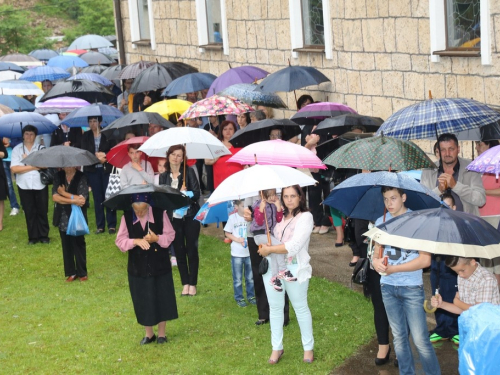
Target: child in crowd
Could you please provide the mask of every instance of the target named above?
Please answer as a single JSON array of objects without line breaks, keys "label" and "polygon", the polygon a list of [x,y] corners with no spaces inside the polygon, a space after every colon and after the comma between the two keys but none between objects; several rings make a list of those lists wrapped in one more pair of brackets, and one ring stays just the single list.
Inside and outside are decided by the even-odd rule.
[{"label": "child in crowd", "polygon": [[154,183],[155,185],[159,185],[159,176],[166,171],[165,165],[167,160],[166,158],[159,158],[158,161],[157,167],[158,173],[155,174],[154,179]]},{"label": "child in crowd", "polygon": [[[271,241],[271,245],[278,245],[282,243],[272,235],[275,225],[283,219],[283,209],[276,193],[276,189],[268,189],[260,192],[262,198],[254,203],[252,207],[254,214],[250,229],[254,235],[254,240],[257,245],[267,244],[268,240],[264,211],[266,213],[267,219],[267,225],[269,230]],[[271,253],[271,269],[272,275],[270,282],[274,289],[281,292],[283,290],[280,279],[284,279],[285,281],[292,282],[297,280],[286,267],[286,254],[281,254]]]},{"label": "child in crowd", "polygon": [[234,200],[234,206],[237,211],[230,215],[224,229],[226,237],[232,240],[231,247],[231,260],[233,280],[234,297],[239,307],[246,307],[247,305],[243,297],[242,280],[243,270],[245,275],[245,282],[247,298],[248,302],[255,305],[256,301],[254,290],[253,276],[249,252],[247,244],[247,223],[243,216],[245,207],[242,200]]}]

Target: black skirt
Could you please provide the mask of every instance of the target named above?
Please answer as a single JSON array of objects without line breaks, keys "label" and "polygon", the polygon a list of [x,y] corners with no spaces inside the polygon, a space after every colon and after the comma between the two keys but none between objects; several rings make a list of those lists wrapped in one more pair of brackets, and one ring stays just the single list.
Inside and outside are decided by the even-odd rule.
[{"label": "black skirt", "polygon": [[144,278],[128,275],[130,291],[135,312],[138,323],[144,326],[154,326],[163,321],[176,320],[178,316],[172,272],[163,275]]}]

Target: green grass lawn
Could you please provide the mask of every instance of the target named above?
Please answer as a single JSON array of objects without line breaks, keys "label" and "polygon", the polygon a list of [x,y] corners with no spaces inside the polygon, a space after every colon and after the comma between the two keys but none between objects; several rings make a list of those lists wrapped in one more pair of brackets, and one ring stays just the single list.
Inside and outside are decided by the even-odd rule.
[{"label": "green grass lawn", "polygon": [[[310,283],[309,304],[312,312],[315,341],[315,362],[309,365],[302,362],[303,351],[301,345],[299,328],[295,316],[291,312],[291,324],[285,328],[284,339],[285,354],[277,366],[268,365],[267,360],[271,352],[269,325],[254,326],[257,316],[255,305],[240,309],[233,300],[229,245],[209,236],[200,236],[200,268],[198,297],[177,298],[179,319],[167,323],[168,344],[139,346],[145,331],[136,321],[128,288],[127,271],[127,255],[120,252],[114,244],[114,236],[107,234],[86,236],[89,282],[65,283],[59,234],[56,228],[50,228],[51,244],[28,246],[24,216],[9,217],[9,206],[7,201],[4,229],[0,234],[0,373],[7,374],[29,373],[46,374],[66,373],[107,374],[264,374],[268,373],[299,374],[327,374],[374,336],[372,306],[363,296],[335,283],[313,277]],[[180,296],[181,286],[178,271],[174,267],[174,280],[177,296]],[[91,234],[95,230],[93,208],[89,212]]]}]

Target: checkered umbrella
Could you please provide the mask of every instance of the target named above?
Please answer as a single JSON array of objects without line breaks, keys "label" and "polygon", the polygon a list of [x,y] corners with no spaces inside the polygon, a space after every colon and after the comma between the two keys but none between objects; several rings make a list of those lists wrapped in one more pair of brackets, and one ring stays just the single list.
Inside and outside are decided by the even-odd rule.
[{"label": "checkered umbrella", "polygon": [[122,80],[127,79],[135,79],[142,71],[155,64],[154,62],[148,61],[141,61],[136,63],[128,65],[128,66],[123,69],[118,77],[118,78]]},{"label": "checkered umbrella", "polygon": [[32,82],[40,82],[44,80],[54,81],[58,79],[64,79],[70,77],[70,74],[63,69],[58,67],[45,66],[35,67],[37,68],[30,69],[23,73],[20,79]]},{"label": "checkered umbrella", "polygon": [[445,133],[455,133],[469,129],[477,128],[500,121],[500,114],[486,105],[472,99],[456,98],[451,98],[447,99],[431,99],[407,107],[400,110],[388,118],[375,134],[378,135],[383,134],[392,137],[409,140],[412,139],[424,139],[438,136]]}]

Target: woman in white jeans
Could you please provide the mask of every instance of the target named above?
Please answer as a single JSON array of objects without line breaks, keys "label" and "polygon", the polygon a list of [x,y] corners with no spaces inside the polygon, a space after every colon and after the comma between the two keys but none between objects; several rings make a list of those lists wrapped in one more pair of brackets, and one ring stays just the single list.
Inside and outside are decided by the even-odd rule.
[{"label": "woman in white jeans", "polygon": [[[309,281],[312,273],[312,269],[309,263],[310,257],[308,253],[310,238],[314,223],[312,215],[307,208],[304,193],[298,185],[283,188],[281,197],[284,210],[284,219],[274,228],[274,236],[283,244],[272,246],[262,245],[258,253],[266,258],[270,253],[287,254],[287,268],[297,277],[297,281],[289,282],[283,281],[283,289],[288,295],[295,312],[300,329],[304,354],[303,361],[310,364],[313,360],[313,353],[314,341],[312,327],[312,318],[307,301],[307,296]],[[268,272],[263,275],[263,279],[270,308],[271,339],[273,351],[268,361],[271,364],[276,364],[284,353],[283,344],[283,333],[285,293],[276,291],[270,283],[271,273],[270,267]]]}]

